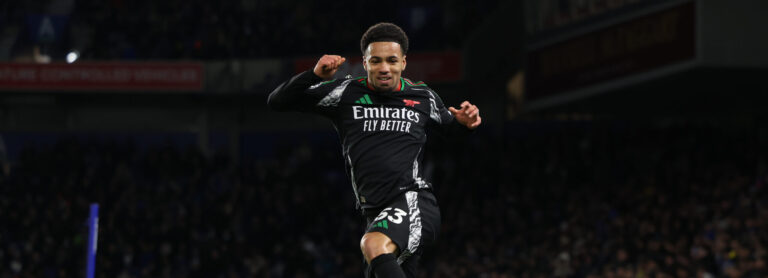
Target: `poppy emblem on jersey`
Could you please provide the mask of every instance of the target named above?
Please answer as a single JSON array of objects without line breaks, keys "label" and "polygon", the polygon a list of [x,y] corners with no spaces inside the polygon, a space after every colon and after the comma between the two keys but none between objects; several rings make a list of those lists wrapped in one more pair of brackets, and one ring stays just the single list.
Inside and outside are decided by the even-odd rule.
[{"label": "poppy emblem on jersey", "polygon": [[403,99],[403,103],[404,102],[406,106],[415,107],[416,104],[420,104],[420,102],[418,101],[411,100],[407,99]]}]

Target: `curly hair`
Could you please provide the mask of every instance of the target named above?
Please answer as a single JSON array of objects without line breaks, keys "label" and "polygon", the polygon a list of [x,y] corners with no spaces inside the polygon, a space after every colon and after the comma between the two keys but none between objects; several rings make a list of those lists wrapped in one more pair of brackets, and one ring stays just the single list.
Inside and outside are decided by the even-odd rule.
[{"label": "curly hair", "polygon": [[408,38],[405,32],[398,26],[392,23],[382,22],[370,27],[363,35],[360,42],[361,51],[365,56],[365,52],[369,44],[375,42],[395,42],[399,44],[403,54],[406,54],[408,50],[409,44]]}]

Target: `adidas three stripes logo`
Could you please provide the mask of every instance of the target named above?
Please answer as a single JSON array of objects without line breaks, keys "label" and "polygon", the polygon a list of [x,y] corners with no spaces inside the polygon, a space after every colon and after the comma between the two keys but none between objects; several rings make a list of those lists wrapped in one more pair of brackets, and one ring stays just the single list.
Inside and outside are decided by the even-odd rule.
[{"label": "adidas three stripes logo", "polygon": [[368,94],[365,94],[364,96],[359,99],[360,100],[355,101],[355,103],[360,104],[373,104]]}]

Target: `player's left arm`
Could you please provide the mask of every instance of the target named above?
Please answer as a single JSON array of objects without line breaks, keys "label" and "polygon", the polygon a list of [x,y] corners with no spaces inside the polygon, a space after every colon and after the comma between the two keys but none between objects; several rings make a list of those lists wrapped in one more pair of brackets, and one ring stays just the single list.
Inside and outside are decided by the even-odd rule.
[{"label": "player's left arm", "polygon": [[460,106],[460,110],[452,107],[446,107],[439,96],[431,90],[429,90],[434,107],[433,108],[436,115],[440,119],[435,121],[443,132],[449,134],[456,134],[460,135],[469,133],[478,127],[482,121],[479,108],[465,100]]},{"label": "player's left arm", "polygon": [[462,125],[466,126],[468,129],[472,130],[478,127],[482,123],[482,119],[480,115],[480,109],[476,105],[472,104],[468,101],[463,101],[460,106],[460,110],[453,107],[449,107],[448,109],[453,115],[456,121]]}]

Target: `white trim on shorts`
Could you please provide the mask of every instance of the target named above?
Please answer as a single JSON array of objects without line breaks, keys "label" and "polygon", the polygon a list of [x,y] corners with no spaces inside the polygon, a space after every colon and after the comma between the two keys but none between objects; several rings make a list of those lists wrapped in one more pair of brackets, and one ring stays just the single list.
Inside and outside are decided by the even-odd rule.
[{"label": "white trim on shorts", "polygon": [[405,260],[416,252],[420,244],[422,235],[422,231],[421,214],[418,205],[418,191],[407,191],[405,195],[409,211],[409,234],[407,248],[403,250],[397,260],[398,264],[402,264]]}]

